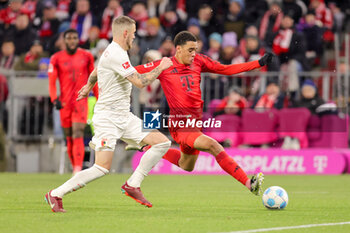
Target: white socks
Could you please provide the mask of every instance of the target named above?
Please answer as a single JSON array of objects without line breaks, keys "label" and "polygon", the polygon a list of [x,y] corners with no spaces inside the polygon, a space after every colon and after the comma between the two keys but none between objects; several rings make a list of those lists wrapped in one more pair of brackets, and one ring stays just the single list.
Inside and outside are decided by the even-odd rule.
[{"label": "white socks", "polygon": [[94,164],[93,166],[87,169],[81,171],[77,173],[70,179],[56,189],[52,190],[51,194],[52,196],[56,196],[62,198],[65,194],[78,190],[78,189],[83,187],[88,183],[92,181],[109,173],[110,172],[106,169],[98,165]]},{"label": "white socks", "polygon": [[132,187],[140,187],[142,181],[143,181],[144,177],[148,175],[148,174],[155,165],[162,159],[163,155],[167,152],[170,147],[171,143],[170,141],[162,143],[161,143],[154,145],[148,150],[146,152],[142,157],[137,168],[136,169],[129,179],[127,180],[127,184]]}]

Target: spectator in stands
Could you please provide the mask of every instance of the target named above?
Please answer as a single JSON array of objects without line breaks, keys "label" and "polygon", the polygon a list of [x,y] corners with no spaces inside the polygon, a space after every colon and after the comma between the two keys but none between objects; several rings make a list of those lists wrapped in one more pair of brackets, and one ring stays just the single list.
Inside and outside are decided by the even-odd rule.
[{"label": "spectator in stands", "polygon": [[214,117],[218,115],[225,114],[232,114],[241,116],[242,111],[246,108],[248,108],[248,103],[246,99],[243,95],[241,89],[238,87],[234,86],[229,89],[228,97],[227,95],[216,108],[213,114]]},{"label": "spectator in stands", "polygon": [[147,2],[147,6],[148,14],[150,18],[154,17],[158,17],[160,15],[164,14],[166,8],[170,3],[170,1],[168,0],[148,0]]},{"label": "spectator in stands", "polygon": [[267,84],[265,93],[257,98],[256,98],[255,102],[252,107],[258,111],[266,109],[270,109],[274,108],[276,109],[280,109],[284,107],[285,96],[281,91],[279,86],[277,82],[272,81]]},{"label": "spectator in stands", "polygon": [[185,24],[181,19],[176,12],[176,11],[175,7],[169,5],[165,8],[165,12],[164,13],[160,15],[160,22],[164,29],[166,34],[172,38],[179,32],[185,30],[186,26]]},{"label": "spectator in stands", "polygon": [[100,34],[100,38],[102,38],[110,40],[112,39],[112,27],[111,27],[113,19],[118,17],[124,15],[124,11],[120,4],[119,0],[109,0],[108,3],[107,7],[104,9],[102,17],[101,30]]},{"label": "spectator in stands", "polygon": [[21,13],[27,14],[29,17],[30,21],[33,21],[36,15],[37,5],[39,1],[40,0],[26,0],[23,4],[21,8]]},{"label": "spectator in stands", "polygon": [[332,29],[333,25],[333,17],[331,12],[329,8],[327,8],[324,2],[324,0],[310,0],[310,5],[309,7],[310,9],[315,11],[317,24],[322,27],[329,29]]},{"label": "spectator in stands", "polygon": [[28,15],[24,14],[19,14],[16,19],[15,26],[12,26],[6,31],[5,38],[9,39],[13,41],[15,45],[15,54],[18,55],[22,54],[28,51],[30,48],[33,42],[36,38],[37,34],[30,24],[29,21]]},{"label": "spectator in stands", "polygon": [[239,50],[239,55],[234,58],[232,62],[232,63],[236,64],[255,60],[259,59],[265,54],[265,50],[260,44],[258,37],[252,35],[248,35],[243,39],[241,39]]},{"label": "spectator in stands", "polygon": [[299,24],[297,26],[298,30],[302,31],[304,33],[306,41],[307,46],[306,53],[306,57],[308,60],[310,64],[319,63],[319,57],[322,56],[323,52],[323,41],[322,39],[323,29],[316,24],[316,20],[314,11],[309,11],[305,17],[301,19]]},{"label": "spectator in stands", "polygon": [[242,38],[244,35],[245,22],[244,19],[244,14],[243,14],[245,6],[243,0],[229,0],[229,7],[224,24],[224,31],[227,32],[232,31],[236,33],[238,40]]},{"label": "spectator in stands", "polygon": [[0,61],[0,68],[3,69],[7,70],[11,70],[13,66],[16,61],[15,51],[15,47],[13,41],[9,40],[5,40],[2,44],[1,46]]},{"label": "spectator in stands", "polygon": [[14,66],[14,69],[18,71],[38,71],[39,69],[39,63],[40,59],[44,57],[48,57],[47,53],[43,51],[43,47],[38,40],[35,40],[27,53],[22,54],[17,61]]},{"label": "spectator in stands", "polygon": [[148,50],[153,49],[157,50],[164,39],[165,38],[165,34],[163,30],[160,25],[160,22],[158,18],[154,17],[147,20],[146,25],[146,29],[147,35],[144,37],[140,38],[139,42],[140,50],[140,55],[143,56]]},{"label": "spectator in stands", "polygon": [[50,45],[50,49],[49,53],[52,55],[54,53],[65,49],[65,44],[63,39],[63,35],[64,31],[68,30],[70,27],[70,22],[62,22],[59,27],[58,32],[55,37],[52,41],[52,44]]},{"label": "spectator in stands", "polygon": [[90,50],[90,51],[96,59],[97,54],[96,47],[99,40],[100,30],[97,26],[92,26],[89,30],[89,34],[88,39],[85,43],[80,46],[85,49]]},{"label": "spectator in stands", "polygon": [[220,52],[222,40],[222,36],[219,33],[215,32],[209,36],[209,48],[207,52],[207,55],[214,60],[218,61],[220,56]]},{"label": "spectator in stands", "polygon": [[60,21],[57,19],[56,14],[56,7],[54,3],[50,1],[46,1],[44,4],[43,15],[42,20],[41,18],[39,25],[38,23],[39,30],[38,32],[40,40],[43,46],[45,51],[49,51],[50,50],[50,46],[52,43],[52,41],[55,37],[57,32],[60,25]]},{"label": "spectator in stands", "polygon": [[278,33],[273,42],[273,51],[279,58],[281,65],[282,63],[281,70],[287,71],[288,77],[288,91],[295,92],[299,90],[299,82],[298,71],[309,70],[309,66],[305,56],[307,47],[304,35],[301,33],[296,31],[294,27],[294,22],[293,18],[289,15],[284,15],[281,25],[281,28]]},{"label": "spectator in stands", "polygon": [[167,36],[163,41],[158,51],[161,53],[162,57],[170,57],[175,55],[175,47],[173,41],[171,37]]},{"label": "spectator in stands", "polygon": [[198,20],[201,28],[204,32],[205,36],[208,38],[212,33],[217,32],[222,32],[221,27],[221,25],[216,22],[215,23],[215,18],[213,18],[213,10],[211,6],[207,4],[202,4],[204,5],[201,5],[198,11]]},{"label": "spectator in stands", "polygon": [[190,32],[198,38],[203,44],[204,50],[207,50],[208,47],[207,38],[204,31],[200,25],[199,20],[196,18],[190,18],[188,22],[187,29]]},{"label": "spectator in stands", "polygon": [[71,20],[71,28],[75,29],[78,31],[79,39],[79,43],[81,44],[85,43],[88,39],[89,29],[95,24],[94,17],[90,11],[90,4],[88,0],[77,0],[76,5],[76,10],[73,14]]},{"label": "spectator in stands", "polygon": [[255,24],[257,23],[257,19],[261,19],[265,13],[267,10],[268,12],[268,5],[267,1],[246,0],[245,0],[245,5],[244,16],[246,24],[251,25],[251,24]]},{"label": "spectator in stands", "polygon": [[292,16],[295,23],[298,23],[302,16],[306,14],[307,12],[307,8],[305,4],[302,0],[283,0],[282,9],[283,13]]},{"label": "spectator in stands", "polygon": [[72,0],[58,0],[57,3],[56,13],[56,17],[61,21],[63,21],[69,18],[69,9],[71,1]]},{"label": "spectator in stands", "polygon": [[222,37],[222,41],[221,48],[222,48],[221,55],[220,59],[221,63],[226,64],[231,64],[233,58],[237,47],[237,36],[235,32],[225,32]]},{"label": "spectator in stands", "polygon": [[317,90],[315,83],[312,80],[308,79],[304,81],[304,82],[301,89],[301,97],[299,101],[292,102],[292,106],[295,107],[304,107],[308,109],[309,109],[312,114],[316,114],[316,108],[325,103],[323,99],[318,95]]},{"label": "spectator in stands", "polygon": [[280,2],[275,0],[270,3],[269,9],[258,22],[260,22],[259,31],[259,39],[264,42],[266,47],[272,48],[273,40],[274,38],[277,34],[280,28],[283,17],[283,15]]},{"label": "spectator in stands", "polygon": [[9,3],[8,7],[1,10],[0,11],[0,24],[4,24],[4,28],[6,29],[7,28],[11,25],[13,25],[16,23],[16,19],[19,14],[21,13],[22,1],[23,0],[10,0]]},{"label": "spectator in stands", "polygon": [[132,6],[131,10],[128,15],[130,17],[136,21],[137,25],[137,35],[141,37],[145,36],[147,35],[146,24],[147,21],[149,17],[145,3],[141,2],[135,2]]}]

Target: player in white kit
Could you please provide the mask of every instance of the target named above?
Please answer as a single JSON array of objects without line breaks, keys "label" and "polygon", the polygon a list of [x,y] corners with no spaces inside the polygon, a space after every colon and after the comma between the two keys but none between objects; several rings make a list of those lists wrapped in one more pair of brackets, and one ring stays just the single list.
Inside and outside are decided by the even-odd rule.
[{"label": "player in white kit", "polygon": [[88,82],[79,92],[78,100],[87,97],[90,92],[97,81],[98,75],[99,98],[95,106],[93,119],[93,123],[95,134],[89,145],[96,151],[95,156],[95,163],[92,167],[77,173],[70,179],[59,187],[48,192],[45,197],[53,212],[65,212],[62,203],[62,197],[66,194],[83,187],[90,182],[109,173],[116,143],[120,139],[130,144],[137,146],[141,146],[147,144],[152,146],[142,157],[136,170],[122,187],[124,193],[143,205],[148,207],[152,207],[151,203],[145,199],[140,189],[140,185],[144,178],[149,172],[159,161],[169,148],[171,143],[167,137],[158,131],[146,132],[142,131],[142,120],[130,112],[130,100],[132,84],[140,88],[148,85],[157,78],[162,71],[168,68],[172,65],[172,61],[168,58],[163,58],[159,67],[148,73],[143,74],[139,74],[130,63],[127,51],[131,48],[136,29],[135,21],[126,16],[120,16],[112,22],[113,40],[101,56],[98,66],[90,75]]}]

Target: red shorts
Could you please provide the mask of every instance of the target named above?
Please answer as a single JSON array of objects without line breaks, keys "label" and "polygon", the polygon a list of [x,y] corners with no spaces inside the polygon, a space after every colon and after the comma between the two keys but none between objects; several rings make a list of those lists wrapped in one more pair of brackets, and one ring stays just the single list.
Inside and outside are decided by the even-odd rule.
[{"label": "red shorts", "polygon": [[170,133],[173,139],[180,145],[180,149],[184,154],[193,155],[198,155],[200,151],[194,148],[194,143],[197,138],[203,134],[200,129],[196,129],[176,128],[170,128]]},{"label": "red shorts", "polygon": [[63,108],[60,110],[61,126],[64,128],[70,128],[72,127],[72,123],[85,123],[85,125],[87,121],[88,111],[87,99],[84,99],[79,101],[75,101],[73,105],[67,105]]}]

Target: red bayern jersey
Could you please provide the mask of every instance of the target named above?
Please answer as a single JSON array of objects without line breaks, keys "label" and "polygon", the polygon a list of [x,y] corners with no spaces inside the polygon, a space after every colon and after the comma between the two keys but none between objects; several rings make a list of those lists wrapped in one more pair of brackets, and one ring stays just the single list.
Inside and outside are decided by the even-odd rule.
[{"label": "red bayern jersey", "polygon": [[[73,105],[76,100],[78,91],[87,83],[89,75],[94,69],[94,59],[91,53],[83,49],[78,48],[76,52],[72,55],[68,54],[66,50],[63,50],[56,53],[51,57],[48,74],[49,76],[49,89],[51,101],[54,101],[57,97],[56,79],[59,78],[60,90],[61,94],[60,99],[63,105],[73,106]],[[96,97],[98,97],[97,86],[96,84],[93,91]]]},{"label": "red bayern jersey", "polygon": [[[179,63],[175,57],[171,57],[174,66],[172,66],[161,73],[158,78],[159,79],[172,113],[192,113],[196,115],[202,113],[203,103],[200,86],[201,78],[201,73],[204,72],[215,73],[225,75],[231,75],[255,69],[260,67],[258,60],[250,62],[238,64],[225,65],[213,60],[207,56],[200,54],[196,54],[193,63],[190,65],[186,65]],[[139,73],[145,73],[151,71],[160,64],[160,60],[143,65],[140,65],[135,67]]]}]

